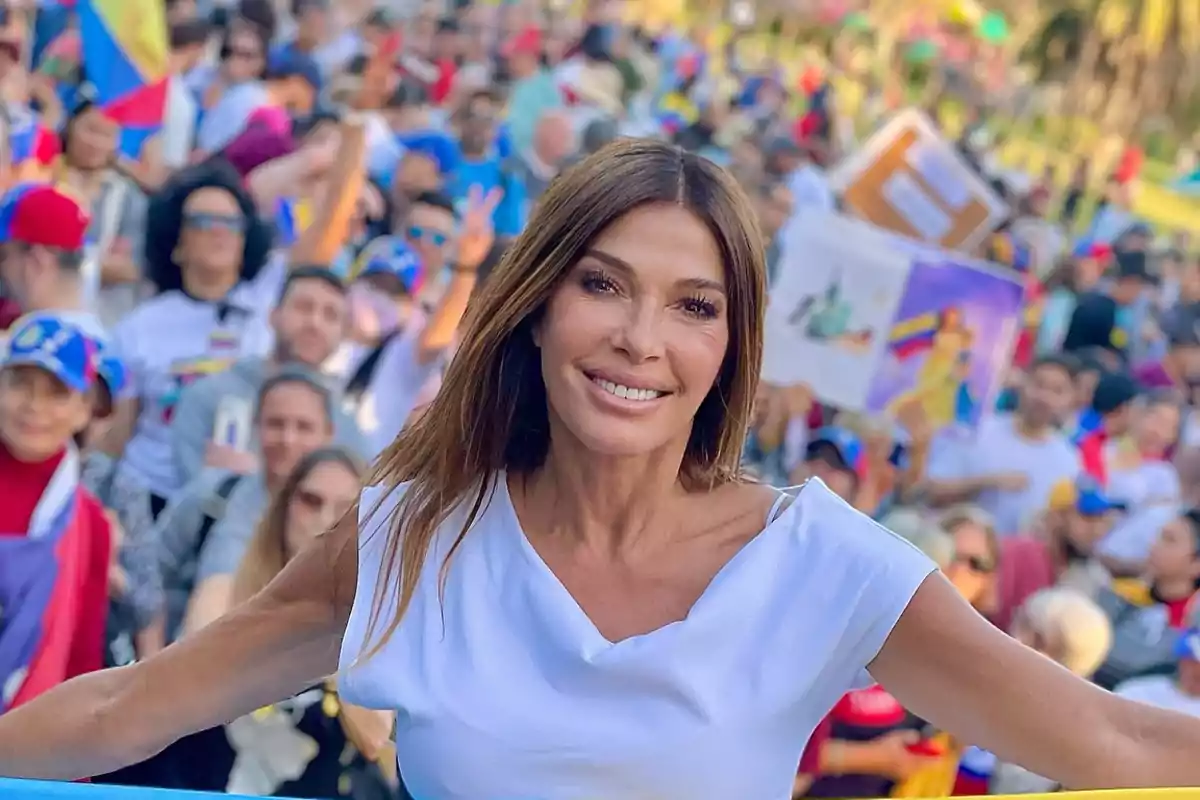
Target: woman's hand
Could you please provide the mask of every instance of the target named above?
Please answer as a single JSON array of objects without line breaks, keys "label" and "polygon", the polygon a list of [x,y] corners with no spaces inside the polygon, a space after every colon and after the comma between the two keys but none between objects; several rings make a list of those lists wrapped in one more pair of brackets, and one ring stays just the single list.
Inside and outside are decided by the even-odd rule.
[{"label": "woman's hand", "polygon": [[293,695],[317,683],[337,670],[338,650],[353,599],[357,573],[357,514],[351,511],[335,529],[301,552],[261,593],[202,630],[131,666],[94,672],[67,682],[0,717],[0,776],[71,781],[106,772],[150,757],[181,737],[220,724]]},{"label": "woman's hand", "polygon": [[890,732],[870,742],[869,746],[875,748],[883,775],[897,781],[906,779],[938,760],[942,756],[913,750],[913,746],[922,741],[919,732],[912,730],[899,730]]},{"label": "woman's hand", "polygon": [[458,241],[458,266],[463,269],[474,270],[480,266],[490,251],[495,239],[493,220],[493,214],[504,195],[503,189],[494,188],[484,194],[480,186],[474,184],[469,191],[466,211],[463,216],[460,235]]}]

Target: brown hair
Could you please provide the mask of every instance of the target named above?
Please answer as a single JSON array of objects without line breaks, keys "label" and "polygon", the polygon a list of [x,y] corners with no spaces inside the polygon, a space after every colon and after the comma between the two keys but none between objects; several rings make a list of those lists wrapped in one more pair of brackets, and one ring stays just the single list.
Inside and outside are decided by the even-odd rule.
[{"label": "brown hair", "polygon": [[[765,270],[762,237],[747,198],[728,173],[701,157],[653,140],[631,139],[614,142],[558,176],[544,194],[524,232],[511,245],[470,306],[461,343],[446,372],[443,385],[427,412],[402,432],[380,458],[372,482],[391,488],[410,483],[387,524],[387,537],[370,615],[363,659],[376,654],[396,630],[408,606],[438,528],[465,502],[469,513],[441,567],[443,580],[451,557],[478,516],[502,471],[527,474],[542,466],[550,447],[547,403],[540,358],[531,334],[552,295],[595,237],[630,210],[647,204],[670,203],[689,210],[708,227],[718,246],[725,269],[729,304],[729,345],[717,381],[697,411],[679,475],[688,487],[709,487],[739,479],[740,456],[760,371]],[[399,600],[392,620],[380,620],[386,596],[399,579]]]},{"label": "brown hair", "polygon": [[338,463],[358,477],[366,471],[361,460],[346,448],[334,446],[314,450],[301,458],[271,500],[255,531],[235,574],[232,593],[233,604],[241,603],[259,592],[279,573],[294,554],[287,552],[286,533],[288,509],[298,487],[317,466],[331,462]]}]

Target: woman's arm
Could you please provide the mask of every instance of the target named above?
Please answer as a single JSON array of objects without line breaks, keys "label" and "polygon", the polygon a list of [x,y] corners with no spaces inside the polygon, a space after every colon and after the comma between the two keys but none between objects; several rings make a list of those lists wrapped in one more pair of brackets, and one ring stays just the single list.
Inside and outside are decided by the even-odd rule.
[{"label": "woman's arm", "polygon": [[922,583],[871,666],[869,671],[909,710],[962,740],[987,749],[1006,761],[1016,763],[1072,789],[1200,786],[1200,720],[1119,698],[1081,679],[999,631],[971,609],[940,573],[933,573]]},{"label": "woman's arm", "polygon": [[264,591],[205,629],[132,666],[92,673],[67,682],[0,718],[0,776],[71,780],[110,771],[149,757],[181,737],[217,725],[311,687],[337,670],[340,641],[352,602],[357,569],[356,511],[350,512],[335,529],[298,555]]}]

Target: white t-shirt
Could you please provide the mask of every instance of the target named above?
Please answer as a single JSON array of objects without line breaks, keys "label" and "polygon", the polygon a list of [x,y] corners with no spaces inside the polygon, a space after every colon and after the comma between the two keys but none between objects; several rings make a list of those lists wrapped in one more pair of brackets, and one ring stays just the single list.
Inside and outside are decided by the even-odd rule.
[{"label": "white t-shirt", "polygon": [[141,412],[120,463],[120,469],[139,484],[168,500],[180,485],[180,477],[172,453],[169,422],[182,389],[201,377],[222,371],[239,359],[269,356],[273,346],[273,333],[269,321],[270,310],[275,306],[286,272],[286,260],[277,258],[266,264],[254,281],[240,283],[223,303],[196,300],[177,290],[161,294],[140,305],[113,330],[112,345],[127,370],[131,393],[141,401]]},{"label": "white t-shirt", "polygon": [[[414,796],[454,800],[535,797],[545,800],[650,797],[714,800],[789,797],[799,757],[812,731],[844,692],[858,684],[918,587],[935,567],[921,552],[844,503],[817,480],[809,482],[790,506],[728,562],[682,621],[615,643],[606,641],[535,551],[521,530],[502,473],[495,491],[452,558],[443,592],[439,594],[439,568],[463,524],[465,509],[455,510],[439,530],[407,613],[391,639],[371,659],[361,660],[390,518],[403,491],[369,486],[360,500],[360,546],[356,597],[341,650],[340,692],[345,702],[397,712],[397,751],[405,784]],[[384,623],[395,613],[396,587],[390,588],[381,614]]]},{"label": "white t-shirt", "polygon": [[992,515],[997,532],[1002,535],[1012,535],[1023,532],[1036,516],[1047,508],[1052,487],[1062,479],[1074,479],[1083,470],[1078,451],[1065,436],[1055,433],[1040,441],[1031,441],[1020,436],[1016,431],[1013,416],[1006,414],[983,417],[974,437],[958,438],[956,434],[947,432],[935,442],[927,474],[931,480],[958,480],[1000,473],[1019,472],[1027,475],[1029,482],[1025,489],[1015,492],[986,490],[975,499],[978,505]]},{"label": "white t-shirt", "polygon": [[1200,717],[1200,697],[1186,695],[1181,692],[1173,677],[1164,675],[1155,675],[1130,679],[1119,685],[1115,692],[1118,696],[1164,709],[1175,711],[1195,717]]}]

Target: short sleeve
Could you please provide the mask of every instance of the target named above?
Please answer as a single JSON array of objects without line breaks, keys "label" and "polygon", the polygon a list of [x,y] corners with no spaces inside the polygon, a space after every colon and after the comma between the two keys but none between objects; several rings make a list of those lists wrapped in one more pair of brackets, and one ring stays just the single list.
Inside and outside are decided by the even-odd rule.
[{"label": "short sleeve", "polygon": [[836,617],[841,630],[836,638],[838,644],[826,668],[842,680],[851,675],[856,681],[878,654],[917,590],[937,565],[911,544],[853,508],[817,480],[811,480],[800,494],[797,504],[801,506],[797,535],[809,540],[804,543],[804,557],[812,560],[808,573],[826,584],[821,594],[825,600],[841,607]]}]

